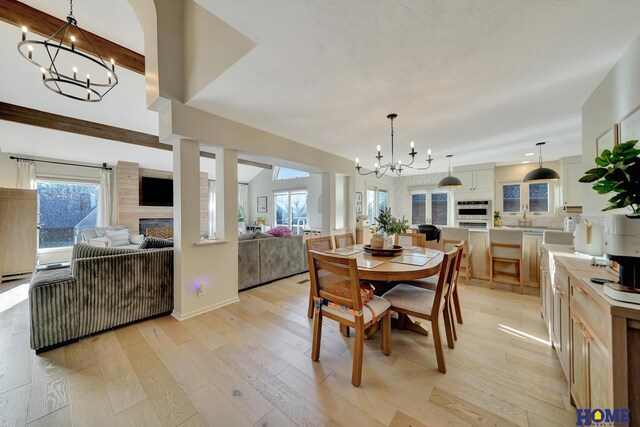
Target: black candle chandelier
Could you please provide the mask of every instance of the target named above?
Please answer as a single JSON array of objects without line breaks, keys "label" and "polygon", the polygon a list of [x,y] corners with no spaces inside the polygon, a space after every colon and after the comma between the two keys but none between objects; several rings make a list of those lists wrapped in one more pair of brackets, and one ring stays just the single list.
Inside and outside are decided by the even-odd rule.
[{"label": "black candle chandelier", "polygon": [[360,166],[358,157],[355,159],[356,165],[355,167],[360,175],[367,175],[374,174],[378,178],[384,176],[388,171],[400,177],[405,167],[416,170],[428,170],[433,160],[431,156],[431,149],[428,149],[426,162],[427,161],[429,166],[423,167],[412,166],[415,160],[415,156],[418,154],[415,150],[415,145],[413,141],[410,142],[411,151],[409,154],[412,160],[408,163],[404,163],[400,160],[395,161],[394,154],[394,129],[393,125],[394,119],[398,116],[395,113],[387,114],[387,118],[390,119],[391,125],[391,161],[385,164],[382,164],[381,146],[377,145],[377,154],[375,157],[377,161],[374,166],[374,170],[367,172],[361,172],[362,166]]},{"label": "black candle chandelier", "polygon": [[[43,83],[47,88],[58,94],[77,100],[89,102],[98,102],[119,83],[115,71],[115,63],[112,58],[109,65],[102,58],[84,32],[78,25],[73,13],[73,0],[70,0],[70,12],[66,19],[67,22],[48,38],[44,40],[27,39],[28,27],[22,26],[22,39],[18,44],[18,50],[23,57],[40,69]],[[89,54],[76,50],[76,45],[80,47]]]}]

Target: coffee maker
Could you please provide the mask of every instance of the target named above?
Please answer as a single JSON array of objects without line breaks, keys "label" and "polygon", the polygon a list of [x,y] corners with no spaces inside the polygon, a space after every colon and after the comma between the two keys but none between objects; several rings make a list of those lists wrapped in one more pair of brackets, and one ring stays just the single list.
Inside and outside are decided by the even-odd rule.
[{"label": "coffee maker", "polygon": [[611,298],[619,301],[640,304],[640,216],[632,216],[620,214],[606,216],[604,227],[604,252],[609,259],[618,263],[619,284],[607,283],[604,288],[604,293]]}]

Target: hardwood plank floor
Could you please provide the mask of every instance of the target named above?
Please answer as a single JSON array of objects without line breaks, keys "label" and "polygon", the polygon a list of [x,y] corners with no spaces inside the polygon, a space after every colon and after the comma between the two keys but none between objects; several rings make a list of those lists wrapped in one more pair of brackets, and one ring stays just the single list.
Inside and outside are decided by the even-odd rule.
[{"label": "hardwood plank floor", "polygon": [[36,356],[29,348],[28,300],[24,299],[24,283],[0,284],[0,426],[90,426],[99,425],[230,426],[397,426],[560,426],[575,425],[575,410],[568,405],[568,388],[554,350],[549,346],[547,333],[539,314],[539,296],[519,294],[514,286],[489,289],[487,282],[474,280],[460,286],[460,296],[465,324],[457,325],[458,339],[455,349],[444,348],[448,369],[447,374],[438,373],[432,338],[396,329],[392,331],[392,355],[382,355],[379,333],[365,342],[362,385],[357,389],[351,386],[353,339],[341,336],[337,323],[324,319],[319,363],[310,360],[313,321],[306,317],[309,282],[299,283],[309,276],[304,274],[241,293],[239,302],[179,323],[169,316],[106,332]]}]

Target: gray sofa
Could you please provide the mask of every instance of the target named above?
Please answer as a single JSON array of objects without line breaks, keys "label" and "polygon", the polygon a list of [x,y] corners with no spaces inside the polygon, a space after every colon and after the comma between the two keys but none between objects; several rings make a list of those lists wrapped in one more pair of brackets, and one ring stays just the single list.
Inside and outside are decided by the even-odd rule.
[{"label": "gray sofa", "polygon": [[31,280],[29,291],[31,348],[38,351],[124,324],[173,311],[173,248],[156,239],[145,244],[148,249],[101,248],[82,243],[74,246],[70,268],[38,271]]},{"label": "gray sofa", "polygon": [[302,235],[287,237],[273,237],[260,232],[253,234],[246,234],[241,236],[238,245],[239,290],[248,288],[307,271],[308,265],[305,247]]}]

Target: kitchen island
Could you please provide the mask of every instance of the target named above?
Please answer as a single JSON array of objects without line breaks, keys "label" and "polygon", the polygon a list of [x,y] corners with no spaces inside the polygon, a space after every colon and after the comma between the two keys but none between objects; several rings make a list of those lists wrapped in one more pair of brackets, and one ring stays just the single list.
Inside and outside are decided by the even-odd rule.
[{"label": "kitchen island", "polygon": [[[524,237],[523,242],[523,266],[524,282],[525,286],[537,288],[540,288],[539,271],[540,248],[542,244],[542,238],[544,231],[562,231],[558,229],[535,227],[525,227],[506,226],[494,228],[516,230],[523,230]],[[489,230],[482,228],[470,228],[470,243],[473,247],[472,259],[473,261],[473,277],[488,280],[489,278]]]}]

